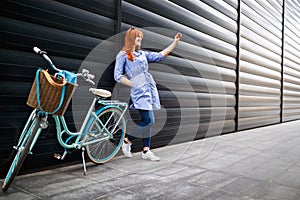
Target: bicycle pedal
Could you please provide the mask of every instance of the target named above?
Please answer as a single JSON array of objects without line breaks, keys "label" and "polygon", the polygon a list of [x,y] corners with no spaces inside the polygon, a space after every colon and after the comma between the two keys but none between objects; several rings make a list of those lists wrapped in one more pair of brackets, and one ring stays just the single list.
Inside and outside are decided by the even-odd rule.
[{"label": "bicycle pedal", "polygon": [[53,157],[56,159],[61,160],[62,156],[60,154],[54,153]]}]

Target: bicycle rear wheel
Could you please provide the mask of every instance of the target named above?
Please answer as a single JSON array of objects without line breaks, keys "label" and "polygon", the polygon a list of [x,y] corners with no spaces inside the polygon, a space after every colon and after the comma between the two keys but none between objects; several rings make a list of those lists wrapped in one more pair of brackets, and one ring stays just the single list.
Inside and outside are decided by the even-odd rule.
[{"label": "bicycle rear wheel", "polygon": [[31,144],[37,133],[40,127],[40,118],[36,118],[29,124],[29,128],[26,134],[25,135],[23,140],[21,144],[18,148],[16,154],[4,181],[2,186],[2,190],[3,192],[7,191],[15,176],[17,175],[21,168],[23,163],[29,152]]},{"label": "bicycle rear wheel", "polygon": [[[113,158],[118,152],[123,142],[124,137],[126,129],[126,121],[120,110],[115,108],[109,108],[99,113],[98,117],[101,123],[95,118],[88,129],[88,136],[86,142],[89,142],[86,146],[87,153],[92,162],[97,164],[101,164],[107,162]],[[93,141],[101,139],[99,142],[89,143]],[[103,129],[104,125],[109,132],[109,133]]]}]

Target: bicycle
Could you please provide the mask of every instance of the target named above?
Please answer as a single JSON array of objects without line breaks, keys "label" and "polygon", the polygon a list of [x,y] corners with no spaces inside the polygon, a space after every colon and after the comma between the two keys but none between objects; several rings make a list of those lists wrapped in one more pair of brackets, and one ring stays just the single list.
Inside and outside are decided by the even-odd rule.
[{"label": "bicycle", "polygon": [[[67,124],[63,115],[61,116],[46,112],[39,108],[34,109],[30,115],[27,121],[16,146],[14,146],[16,153],[6,177],[3,182],[2,189],[3,192],[7,191],[14,178],[18,173],[22,165],[28,154],[32,154],[32,150],[42,130],[48,127],[47,119],[50,114],[54,119],[56,126],[58,142],[65,150],[62,156],[56,153],[54,157],[63,161],[69,149],[81,149],[84,174],[85,176],[87,174],[84,154],[86,152],[91,161],[96,164],[102,164],[112,159],[118,152],[123,142],[126,130],[126,118],[125,113],[128,107],[128,104],[117,100],[107,100],[107,98],[112,96],[110,92],[102,89],[90,88],[89,91],[94,94],[94,98],[84,120],[79,132],[73,132],[69,131]],[[46,52],[34,46],[34,51],[38,54],[42,56],[55,71],[60,72],[61,70],[56,67],[48,56]],[[95,77],[86,70],[82,70],[82,73],[77,73],[76,76],[84,78],[88,82],[95,84],[92,80]],[[96,110],[95,107],[97,101],[102,107]]]}]

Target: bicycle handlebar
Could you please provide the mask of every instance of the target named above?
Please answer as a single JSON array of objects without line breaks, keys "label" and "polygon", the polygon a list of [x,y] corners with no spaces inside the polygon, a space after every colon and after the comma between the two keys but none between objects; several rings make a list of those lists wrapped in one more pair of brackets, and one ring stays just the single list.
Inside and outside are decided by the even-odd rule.
[{"label": "bicycle handlebar", "polygon": [[[62,70],[57,68],[53,63],[51,59],[48,56],[46,51],[43,51],[38,48],[39,47],[34,47],[33,49],[37,54],[42,56],[49,64],[55,71],[61,72]],[[91,80],[95,78],[96,77],[92,74],[90,74],[88,70],[84,69],[83,68],[82,73],[77,73],[76,76],[80,76],[84,78],[87,82],[89,82],[94,85],[96,84]]]},{"label": "bicycle handlebar", "polygon": [[63,70],[61,70],[57,68],[56,67],[51,60],[47,55],[47,52],[45,51],[40,50],[38,47],[34,47],[33,50],[38,54],[42,56],[49,64],[55,71],[61,72]]}]

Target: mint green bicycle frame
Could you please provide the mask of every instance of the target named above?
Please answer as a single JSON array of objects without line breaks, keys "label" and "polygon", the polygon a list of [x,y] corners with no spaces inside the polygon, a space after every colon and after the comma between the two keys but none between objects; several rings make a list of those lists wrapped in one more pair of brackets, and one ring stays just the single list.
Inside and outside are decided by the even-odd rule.
[{"label": "mint green bicycle frame", "polygon": [[[104,140],[107,138],[101,138],[94,140],[90,142],[85,142],[87,135],[88,129],[93,120],[96,119],[101,126],[101,130],[106,132],[107,137],[111,137],[111,134],[115,129],[118,124],[121,120],[124,115],[125,118],[125,113],[128,107],[127,103],[116,101],[118,100],[106,100],[94,98],[79,132],[73,132],[69,131],[67,124],[65,120],[64,116],[60,116],[52,115],[55,121],[57,133],[57,137],[59,142],[62,147],[69,149],[75,148],[79,149],[83,146],[85,146],[88,144],[96,143],[102,140]],[[122,112],[122,114],[119,119],[112,131],[107,130],[106,126],[109,121],[103,122],[99,119],[97,115],[109,108],[115,108]],[[76,140],[72,144],[68,144],[62,139],[62,135],[65,133],[71,136],[77,136]],[[35,144],[42,130],[40,127],[32,143],[30,148],[30,152]],[[93,111],[97,101],[105,106],[96,111]],[[27,123],[28,123],[33,116],[34,112],[33,111]],[[22,133],[21,137],[26,133]]]},{"label": "mint green bicycle frame", "polygon": [[[87,148],[87,152],[92,162],[99,164],[105,163],[111,159],[117,154],[126,133],[126,120],[125,113],[128,107],[127,103],[116,101],[118,100],[105,100],[98,96],[94,92],[95,96],[79,132],[70,132],[67,125],[64,116],[53,115],[56,126],[58,140],[61,146],[65,148],[63,156],[55,153],[55,158],[63,160],[66,154],[68,153],[66,149],[82,149],[82,155],[84,174],[86,176],[86,166],[84,157],[85,151],[85,145]],[[6,191],[17,173],[26,157],[22,153],[25,147],[26,154],[31,154],[34,146],[37,141],[42,130],[48,127],[47,119],[48,115],[43,111],[36,109],[35,108],[29,117],[18,141],[18,145],[13,147],[18,151],[5,179],[2,187],[2,191]],[[118,144],[105,158],[94,157],[94,154],[90,152],[90,145],[96,143],[100,143],[100,148],[102,144],[101,141],[114,141],[115,137],[115,131],[119,132],[121,129],[121,134],[119,139],[117,133]],[[97,101],[104,106],[95,111],[94,108]],[[63,139],[64,133],[70,136],[64,141]],[[71,138],[76,138],[75,141],[69,142]],[[91,136],[93,140],[88,140],[89,136]],[[97,138],[98,132],[101,137]],[[31,135],[32,131],[36,135]],[[18,163],[20,158],[22,160]],[[121,122],[121,128],[119,126]]]},{"label": "mint green bicycle frame", "polygon": [[[76,148],[80,149],[82,146],[86,146],[88,144],[96,143],[100,141],[105,139],[106,138],[101,138],[90,142],[86,142],[87,133],[91,122],[95,119],[98,121],[101,126],[101,131],[105,131],[109,138],[110,136],[111,138],[111,133],[114,132],[114,131],[116,127],[120,122],[126,111],[128,107],[128,104],[117,101],[105,100],[100,100],[97,102],[104,105],[106,105],[95,112],[93,109],[97,100],[96,98],[95,98],[92,103],[87,114],[83,124],[79,132],[72,133],[74,132],[69,131],[67,125],[63,116],[53,116],[55,120],[56,123],[57,135],[59,143],[65,148],[69,149],[70,148]],[[97,115],[101,113],[104,109],[105,110],[109,108],[115,108],[121,111],[123,113],[122,114],[119,119],[112,131],[107,130],[106,126],[109,121],[103,122],[99,119]],[[67,144],[62,140],[62,136],[65,132],[66,133],[71,136],[77,136],[76,140],[75,142],[71,144]],[[126,107],[122,109],[121,107]],[[59,125],[62,124],[62,127]],[[63,130],[62,132],[62,128],[63,126]]]}]

